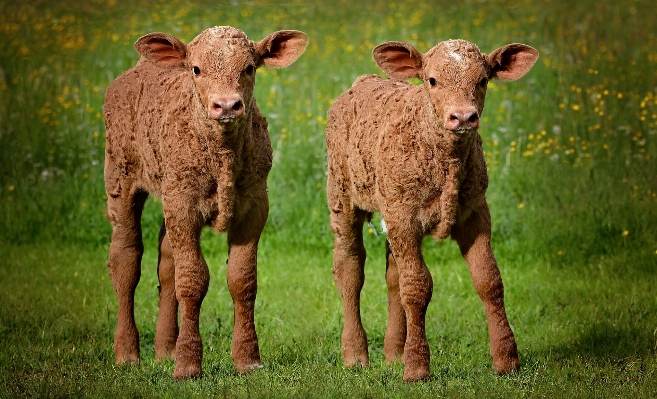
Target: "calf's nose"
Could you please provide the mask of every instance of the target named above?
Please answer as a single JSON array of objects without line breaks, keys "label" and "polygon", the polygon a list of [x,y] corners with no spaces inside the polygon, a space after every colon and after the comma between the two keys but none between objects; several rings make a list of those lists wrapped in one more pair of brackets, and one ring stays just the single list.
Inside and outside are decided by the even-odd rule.
[{"label": "calf's nose", "polygon": [[478,128],[479,124],[479,116],[477,110],[469,108],[467,109],[458,109],[452,110],[449,114],[447,118],[446,125],[447,129],[452,130],[469,130]]},{"label": "calf's nose", "polygon": [[212,103],[210,113],[212,118],[217,119],[231,119],[236,118],[240,116],[244,113],[244,106],[243,102],[239,99],[233,98],[218,98]]}]

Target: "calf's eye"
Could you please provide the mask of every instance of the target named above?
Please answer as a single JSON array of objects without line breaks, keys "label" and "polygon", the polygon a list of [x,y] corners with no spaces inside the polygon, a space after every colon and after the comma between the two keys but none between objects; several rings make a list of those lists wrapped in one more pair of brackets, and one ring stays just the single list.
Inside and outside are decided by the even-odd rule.
[{"label": "calf's eye", "polygon": [[429,83],[432,87],[435,86],[436,86],[437,82],[435,78],[431,77],[430,79],[429,77]]},{"label": "calf's eye", "polygon": [[482,78],[480,82],[479,81],[479,86],[482,87],[486,87],[488,80],[486,78]]},{"label": "calf's eye", "polygon": [[200,75],[201,71],[199,67],[197,66],[195,66],[191,69],[193,69],[193,73],[196,75]]},{"label": "calf's eye", "polygon": [[253,65],[248,65],[245,71],[248,75],[254,74],[252,73],[256,70],[255,69]]}]

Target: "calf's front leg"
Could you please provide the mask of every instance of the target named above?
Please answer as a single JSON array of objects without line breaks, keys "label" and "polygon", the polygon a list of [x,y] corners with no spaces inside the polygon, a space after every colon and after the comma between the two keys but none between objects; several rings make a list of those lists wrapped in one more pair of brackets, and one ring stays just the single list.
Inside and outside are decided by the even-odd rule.
[{"label": "calf's front leg", "polygon": [[228,234],[229,256],[227,268],[227,280],[229,291],[233,300],[234,310],[234,328],[232,342],[232,356],[237,372],[246,373],[263,367],[260,357],[258,340],[255,328],[254,311],[257,292],[257,255],[258,243],[268,215],[268,199],[264,189],[262,197],[246,211],[241,213],[231,224]]},{"label": "calf's front leg", "polygon": [[452,237],[458,242],[462,254],[468,264],[475,289],[483,303],[488,323],[490,346],[490,352],[493,362],[493,367],[498,374],[506,374],[518,371],[520,366],[516,342],[508,321],[504,304],[504,290],[501,275],[490,245],[491,220],[488,206],[484,203],[480,209],[475,212],[465,224],[452,232]]},{"label": "calf's front leg", "polygon": [[399,229],[388,223],[388,238],[392,253],[397,264],[399,279],[399,290],[400,298],[406,317],[406,339],[403,354],[403,360],[405,368],[403,378],[407,382],[413,382],[427,379],[430,374],[430,352],[425,327],[426,311],[432,295],[433,287],[432,277],[424,262],[421,250],[421,236],[413,237],[410,233],[412,229]]},{"label": "calf's front leg", "polygon": [[172,247],[175,266],[175,291],[180,310],[181,324],[175,348],[175,359],[174,378],[178,379],[198,377],[201,373],[202,349],[202,342],[199,329],[199,318],[201,305],[209,287],[209,272],[208,267],[202,255],[200,245],[200,234],[202,226],[200,215],[195,217],[193,212],[188,209],[171,211],[166,209],[165,203],[165,213],[167,232]]}]

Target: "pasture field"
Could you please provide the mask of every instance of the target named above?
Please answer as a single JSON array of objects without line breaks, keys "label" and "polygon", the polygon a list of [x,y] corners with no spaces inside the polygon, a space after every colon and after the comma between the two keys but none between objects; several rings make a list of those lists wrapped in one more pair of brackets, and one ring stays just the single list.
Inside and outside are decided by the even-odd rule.
[{"label": "pasture field", "polygon": [[[651,1],[444,1],[292,0],[288,1],[70,0],[0,0],[0,309],[0,398],[31,397],[365,398],[484,397],[657,397],[657,10]],[[230,358],[232,306],[225,282],[226,238],[206,230],[202,246],[211,271],[210,289],[201,311],[201,332],[204,342],[203,378],[182,383],[172,380],[173,362],[155,363],[153,346],[157,304],[157,233],[162,219],[159,201],[150,198],[142,218],[146,249],[136,301],[143,362],[137,367],[115,367],[112,347],[117,301],[105,266],[111,229],[105,217],[103,93],[110,82],[139,58],[132,45],[143,33],[168,32],[187,42],[206,27],[231,24],[257,40],[280,28],[306,31],[311,41],[305,54],[288,69],[258,71],[256,97],[269,122],[275,160],[269,181],[271,212],[260,244],[256,322],[265,369],[247,376],[236,375]],[[384,236],[366,226],[368,257],[362,307],[372,363],[369,368],[343,369],[340,348],[342,305],[331,275],[332,243],[326,204],[326,151],[323,132],[328,106],[361,73],[380,73],[370,55],[374,45],[391,40],[407,41],[424,53],[441,40],[460,37],[477,43],[484,53],[511,42],[527,43],[541,52],[538,64],[519,82],[491,82],[480,129],[490,174],[488,197],[493,220],[493,247],[505,282],[507,312],[519,346],[522,369],[518,374],[500,378],[491,372],[485,316],[455,243],[426,240],[423,248],[435,285],[426,320],[432,357],[430,381],[413,384],[402,383],[402,365],[386,366],[383,355],[386,314]]]}]

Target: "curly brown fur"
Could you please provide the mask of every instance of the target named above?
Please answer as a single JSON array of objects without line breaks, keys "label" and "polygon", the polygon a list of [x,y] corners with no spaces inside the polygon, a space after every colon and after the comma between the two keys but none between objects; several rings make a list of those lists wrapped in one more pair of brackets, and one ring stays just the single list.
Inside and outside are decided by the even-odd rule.
[{"label": "curly brown fur", "polygon": [[[143,251],[140,216],[146,198],[150,194],[161,197],[165,220],[160,237],[160,255],[158,266],[160,289],[159,313],[155,346],[157,359],[176,358],[174,378],[197,377],[201,372],[202,344],[199,329],[199,311],[209,285],[209,272],[200,248],[200,231],[206,224],[219,232],[227,231],[229,244],[228,285],[234,304],[233,360],[239,372],[261,367],[254,321],[254,305],[257,287],[256,274],[257,244],[268,214],[268,203],[266,179],[272,164],[272,149],[265,119],[259,111],[253,96],[256,68],[260,66],[284,67],[294,62],[305,50],[308,36],[298,31],[276,31],[259,42],[250,41],[242,31],[229,27],[214,27],[203,32],[187,45],[165,33],[152,33],[139,39],[134,46],[142,56],[136,66],[119,76],[107,89],[104,108],[107,134],[105,168],[105,182],[108,199],[108,218],[113,227],[108,264],[113,284],[119,298],[118,322],[114,343],[117,364],[139,362],[139,337],[134,318],[134,292],[140,276],[140,262]],[[180,330],[177,323],[178,308],[181,316]]]},{"label": "curly brown fur", "polygon": [[[344,303],[345,323],[342,340],[345,365],[367,365],[369,361],[366,335],[361,322],[359,300],[364,278],[365,251],[362,240],[362,224],[374,212],[380,212],[388,232],[386,277],[389,302],[389,320],[384,345],[387,361],[400,359],[405,363],[404,381],[415,381],[429,378],[429,350],[425,330],[425,313],[432,294],[433,281],[421,255],[422,236],[431,235],[438,240],[450,237],[456,240],[469,266],[475,288],[483,302],[488,320],[493,364],[498,373],[517,371],[519,364],[516,344],[505,313],[501,277],[490,247],[490,216],[485,196],[488,180],[481,140],[477,130],[484,103],[488,79],[516,80],[531,68],[538,57],[537,51],[526,45],[512,44],[499,48],[489,55],[482,54],[474,44],[463,40],[450,40],[437,45],[425,54],[403,42],[388,42],[376,47],[372,52],[377,64],[394,79],[383,79],[375,75],[363,75],[329,108],[326,134],[328,153],[328,203],[331,213],[331,229],[335,236],[333,273]],[[424,83],[418,87],[398,79],[419,78]]]}]

